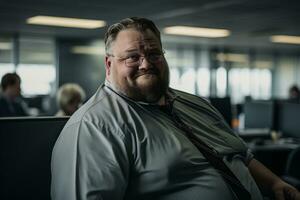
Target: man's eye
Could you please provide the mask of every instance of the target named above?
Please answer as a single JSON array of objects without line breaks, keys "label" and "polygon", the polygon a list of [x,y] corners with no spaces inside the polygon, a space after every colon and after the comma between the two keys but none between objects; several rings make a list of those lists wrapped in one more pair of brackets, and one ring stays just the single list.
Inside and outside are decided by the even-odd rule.
[{"label": "man's eye", "polygon": [[162,54],[157,52],[153,53],[148,54],[148,57],[151,59],[157,59],[161,58]]},{"label": "man's eye", "polygon": [[126,60],[126,61],[131,62],[135,62],[139,60],[140,56],[138,55],[131,55],[127,57]]}]

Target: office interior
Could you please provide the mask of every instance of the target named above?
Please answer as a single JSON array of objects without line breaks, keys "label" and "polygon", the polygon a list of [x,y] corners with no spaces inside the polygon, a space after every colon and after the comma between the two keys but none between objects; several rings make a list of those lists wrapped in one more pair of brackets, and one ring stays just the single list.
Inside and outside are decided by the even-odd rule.
[{"label": "office interior", "polygon": [[[136,0],[130,0],[130,7],[120,0],[107,2],[89,1],[85,2],[64,0],[44,1],[38,2],[33,0],[25,1],[12,0],[0,3],[0,77],[9,72],[17,72],[21,78],[22,95],[29,108],[30,116],[23,118],[0,118],[0,160],[2,167],[0,179],[1,185],[0,199],[16,199],[22,196],[16,190],[21,190],[23,195],[32,199],[49,199],[50,169],[51,150],[68,117],[54,117],[57,110],[56,94],[60,86],[66,83],[77,83],[83,88],[89,99],[105,79],[104,50],[103,36],[108,26],[125,17],[138,16],[151,18],[161,30],[163,47],[170,70],[170,87],[203,97],[212,103],[224,117],[235,133],[240,135],[248,144],[257,158],[275,173],[300,189],[300,175],[299,171],[300,161],[300,102],[289,101],[289,88],[293,85],[300,87],[300,5],[297,1],[241,0],[237,1],[213,0],[193,0],[189,1],[155,0],[143,3]],[[29,19],[37,16],[49,16],[101,20],[105,21],[104,27],[87,29],[48,25],[29,24]],[[167,28],[173,26],[186,26],[212,28],[227,30],[227,36],[191,36],[168,33]],[[276,36],[290,36],[287,41],[276,40]],[[23,185],[21,189],[16,188],[16,182]],[[33,183],[26,184],[31,178]],[[37,196],[32,197],[33,190]]]}]

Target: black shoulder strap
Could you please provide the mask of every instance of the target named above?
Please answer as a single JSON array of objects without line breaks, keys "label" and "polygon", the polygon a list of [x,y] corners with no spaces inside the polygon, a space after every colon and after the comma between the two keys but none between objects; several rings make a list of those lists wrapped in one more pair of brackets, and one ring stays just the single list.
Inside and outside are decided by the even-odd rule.
[{"label": "black shoulder strap", "polygon": [[236,196],[238,200],[251,200],[251,195],[244,187],[238,179],[224,162],[222,158],[215,149],[214,149],[201,140],[193,134],[193,130],[184,123],[173,110],[169,105],[165,106],[161,106],[161,110],[168,114],[172,119],[176,126],[183,131],[185,136],[190,140],[203,155],[222,176],[224,180],[228,183]]}]

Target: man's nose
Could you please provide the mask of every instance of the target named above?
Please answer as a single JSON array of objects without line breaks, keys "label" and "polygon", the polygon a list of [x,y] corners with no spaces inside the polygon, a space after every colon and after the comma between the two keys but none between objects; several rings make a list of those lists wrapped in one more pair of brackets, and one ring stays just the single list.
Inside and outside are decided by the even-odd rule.
[{"label": "man's nose", "polygon": [[139,69],[148,69],[153,67],[153,64],[152,63],[148,61],[147,57],[141,57],[140,60],[141,58],[140,62]]}]

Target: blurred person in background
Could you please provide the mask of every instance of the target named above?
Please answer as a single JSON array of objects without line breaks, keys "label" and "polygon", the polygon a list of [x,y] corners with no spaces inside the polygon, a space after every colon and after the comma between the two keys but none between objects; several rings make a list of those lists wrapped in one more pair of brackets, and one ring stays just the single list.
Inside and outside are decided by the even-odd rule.
[{"label": "blurred person in background", "polygon": [[298,86],[296,85],[292,85],[289,89],[289,100],[294,103],[300,103],[300,90]]},{"label": "blurred person in background", "polygon": [[70,116],[81,106],[85,99],[86,95],[82,87],[77,84],[73,83],[69,83],[62,85],[59,89],[57,95],[57,103],[60,109],[59,110],[56,114],[56,116]]},{"label": "blurred person in background", "polygon": [[21,93],[21,79],[19,75],[15,73],[7,73],[2,77],[1,82],[1,87],[2,91],[0,95],[0,117],[9,117],[24,116],[28,116],[28,108],[24,101],[22,100]]}]

